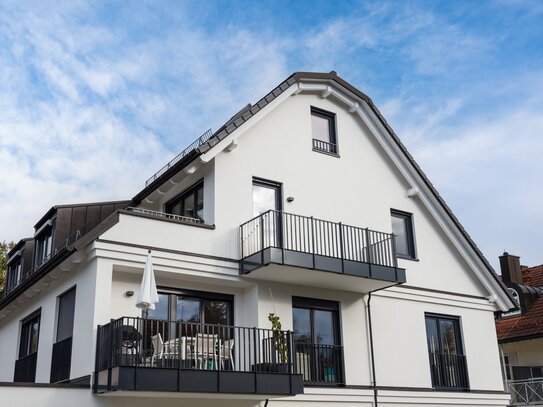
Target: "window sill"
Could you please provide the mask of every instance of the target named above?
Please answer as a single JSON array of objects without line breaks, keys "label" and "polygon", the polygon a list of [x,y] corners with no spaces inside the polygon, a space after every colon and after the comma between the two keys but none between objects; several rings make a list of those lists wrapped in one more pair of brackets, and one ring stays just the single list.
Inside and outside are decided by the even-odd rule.
[{"label": "window sill", "polygon": [[414,257],[409,257],[411,256],[396,254],[397,259],[407,260],[417,262],[421,261],[418,258]]},{"label": "window sill", "polygon": [[331,156],[338,158],[340,158],[340,155],[338,153],[334,153],[321,149],[315,148],[311,149],[316,152]]}]

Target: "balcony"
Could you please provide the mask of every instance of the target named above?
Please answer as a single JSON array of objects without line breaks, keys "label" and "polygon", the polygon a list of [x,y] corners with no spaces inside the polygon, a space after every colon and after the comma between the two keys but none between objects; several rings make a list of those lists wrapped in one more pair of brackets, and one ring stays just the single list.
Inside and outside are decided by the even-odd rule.
[{"label": "balcony", "polygon": [[506,387],[508,392],[511,394],[511,406],[518,406],[543,405],[543,378],[533,378],[526,380],[517,380],[508,382]]},{"label": "balcony", "polygon": [[94,392],[101,394],[109,394],[113,391],[132,391],[224,394],[241,394],[259,399],[292,395],[303,393],[302,374],[295,373],[295,361],[292,357],[292,336],[290,332],[277,330],[154,320],[128,317],[124,317],[98,327],[97,338],[95,383]]},{"label": "balcony", "polygon": [[[367,292],[406,282],[405,270],[397,267],[396,254],[393,234],[385,233],[299,215],[270,210],[254,218],[240,226],[241,252],[240,272],[248,277],[268,280],[361,292]],[[336,274],[342,274],[342,278],[338,279]]]}]

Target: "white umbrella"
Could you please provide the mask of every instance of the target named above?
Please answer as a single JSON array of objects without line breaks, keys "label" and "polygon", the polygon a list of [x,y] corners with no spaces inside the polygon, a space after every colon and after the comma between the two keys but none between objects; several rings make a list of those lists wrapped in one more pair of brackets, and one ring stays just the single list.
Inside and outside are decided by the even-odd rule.
[{"label": "white umbrella", "polygon": [[149,250],[145,266],[142,280],[136,303],[136,307],[146,310],[150,309],[154,310],[156,305],[159,301],[153,267],[152,263],[151,250]]}]

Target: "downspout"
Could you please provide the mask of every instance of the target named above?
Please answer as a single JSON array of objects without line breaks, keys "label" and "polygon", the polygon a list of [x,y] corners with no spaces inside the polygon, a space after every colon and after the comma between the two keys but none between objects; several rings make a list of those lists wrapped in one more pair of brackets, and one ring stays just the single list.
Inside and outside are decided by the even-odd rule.
[{"label": "downspout", "polygon": [[372,379],[371,386],[373,390],[374,400],[374,407],[378,407],[378,393],[376,379],[376,369],[374,355],[373,332],[372,328],[371,311],[371,292],[369,292],[367,297],[367,301],[366,305],[367,313],[368,329],[369,337],[370,353],[371,365]]}]

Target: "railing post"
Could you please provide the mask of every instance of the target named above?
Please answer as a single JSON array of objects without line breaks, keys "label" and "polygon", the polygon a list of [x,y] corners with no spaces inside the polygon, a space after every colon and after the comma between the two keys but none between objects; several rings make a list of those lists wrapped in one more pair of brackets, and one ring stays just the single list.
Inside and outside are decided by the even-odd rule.
[{"label": "railing post", "polygon": [[311,223],[311,227],[312,245],[312,249],[311,251],[312,255],[313,269],[315,269],[315,254],[316,250],[315,245],[315,241],[314,222],[314,218],[312,215],[310,219]]},{"label": "railing post", "polygon": [[344,273],[344,251],[343,232],[343,227],[342,222],[339,222],[339,228],[340,248],[340,254],[342,269],[342,273]]},{"label": "railing post", "polygon": [[367,228],[365,228],[366,247],[367,261],[368,263],[372,263],[371,253],[370,246],[370,238],[369,229]]},{"label": "railing post", "polygon": [[[398,267],[397,262],[396,248],[395,235],[392,233],[390,236],[392,247],[392,259],[393,265],[396,269]],[[397,276],[396,274],[396,278],[397,280]]]},{"label": "railing post", "polygon": [[263,221],[264,213],[260,215],[260,237],[261,243],[260,241],[261,247],[261,264],[264,265],[264,229],[263,225],[264,223]]}]

